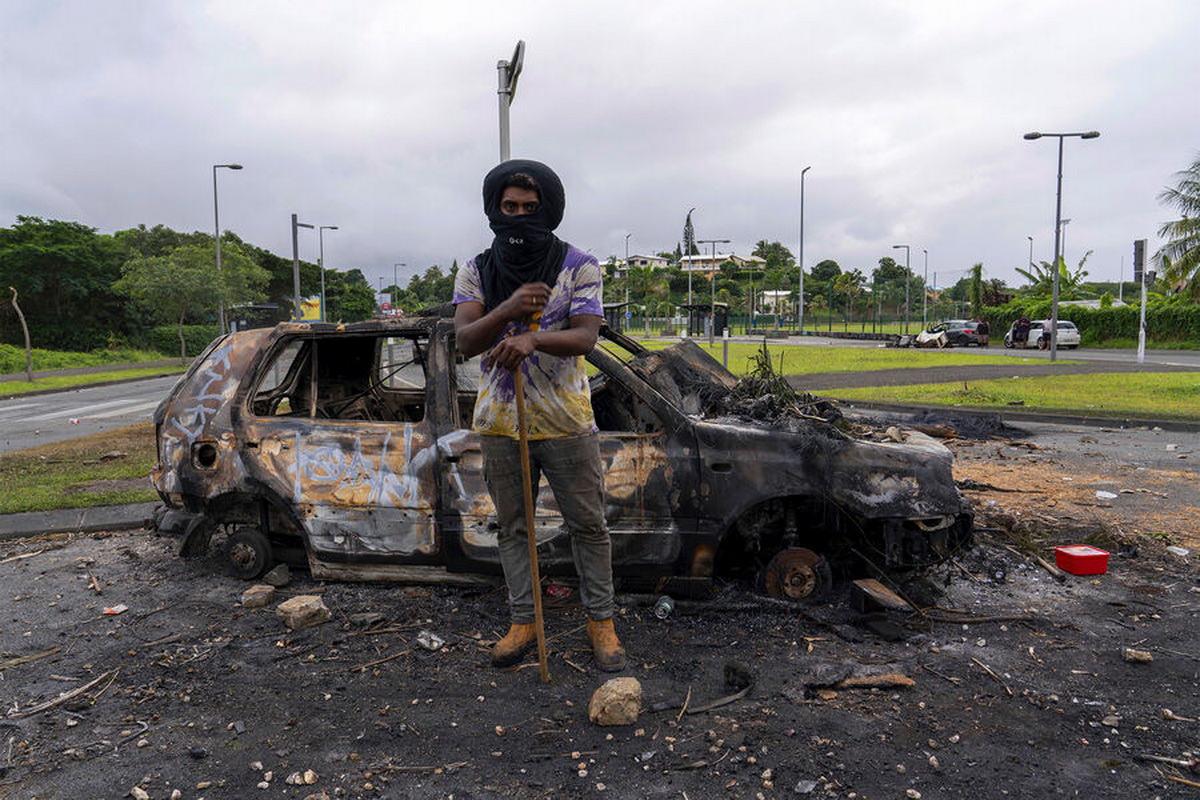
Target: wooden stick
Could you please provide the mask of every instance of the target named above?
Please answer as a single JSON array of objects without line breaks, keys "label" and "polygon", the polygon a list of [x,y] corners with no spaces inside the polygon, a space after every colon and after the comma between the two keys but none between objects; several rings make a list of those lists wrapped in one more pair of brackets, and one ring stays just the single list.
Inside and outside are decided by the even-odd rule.
[{"label": "wooden stick", "polygon": [[61,694],[57,698],[23,710],[10,711],[6,716],[10,719],[19,719],[31,716],[62,704],[84,693],[111,676],[114,680],[118,671],[114,669],[103,674],[86,684],[68,692]]},{"label": "wooden stick", "polygon": [[540,574],[537,551],[534,493],[529,457],[528,431],[524,395],[524,385],[522,368],[520,364],[514,371],[514,389],[518,421],[519,445],[527,533],[528,553],[533,594],[538,655],[542,683],[549,683],[550,679],[541,595]]}]

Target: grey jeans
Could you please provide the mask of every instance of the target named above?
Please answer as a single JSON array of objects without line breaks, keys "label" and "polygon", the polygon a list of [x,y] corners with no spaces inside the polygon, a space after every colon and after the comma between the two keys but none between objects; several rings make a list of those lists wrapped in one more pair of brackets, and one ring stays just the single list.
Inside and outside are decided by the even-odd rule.
[{"label": "grey jeans", "polygon": [[[553,492],[571,539],[573,561],[579,578],[581,604],[589,619],[599,621],[611,618],[615,609],[611,559],[611,540],[605,523],[603,472],[597,435],[575,437],[529,441],[532,483],[536,494],[540,474],[544,474]],[[486,482],[496,510],[499,524],[498,547],[509,595],[510,612],[512,623],[527,624],[535,621],[527,538],[519,444],[517,440],[501,436],[483,435],[481,441]]]}]

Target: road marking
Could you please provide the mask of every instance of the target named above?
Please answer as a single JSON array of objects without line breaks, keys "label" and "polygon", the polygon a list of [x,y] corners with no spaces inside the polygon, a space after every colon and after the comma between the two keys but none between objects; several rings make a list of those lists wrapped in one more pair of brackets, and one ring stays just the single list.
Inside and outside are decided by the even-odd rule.
[{"label": "road marking", "polygon": [[[100,419],[119,416],[127,414],[132,414],[141,411],[152,409],[158,406],[160,400],[147,401],[128,408],[124,408],[107,411],[101,413],[84,415],[81,419]],[[147,413],[140,416],[149,416]]]},{"label": "road marking", "polygon": [[58,410],[48,413],[24,418],[24,421],[40,421],[57,418],[76,418],[84,416],[92,411],[138,401],[139,398],[127,398],[125,399],[117,400]]},{"label": "road marking", "polygon": [[37,408],[42,407],[45,403],[22,403],[24,404],[5,405],[0,407],[0,419],[12,412],[22,409]]}]

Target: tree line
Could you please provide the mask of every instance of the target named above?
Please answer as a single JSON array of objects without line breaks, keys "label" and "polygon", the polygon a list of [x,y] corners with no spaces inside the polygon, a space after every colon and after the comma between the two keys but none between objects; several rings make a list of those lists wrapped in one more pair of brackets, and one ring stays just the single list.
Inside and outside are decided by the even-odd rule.
[{"label": "tree line", "polygon": [[[228,231],[221,240],[222,270],[216,273],[214,236],[202,233],[181,233],[161,225],[137,227],[105,235],[81,223],[19,216],[15,225],[0,229],[0,286],[9,287],[19,301],[0,306],[0,343],[24,343],[17,308],[22,312],[36,347],[80,351],[124,346],[152,347],[154,326],[169,325],[177,328],[182,345],[184,326],[212,326],[214,336],[219,303],[229,310],[230,317],[253,316],[259,324],[285,320],[293,314],[293,262],[242,240]],[[369,318],[375,311],[374,293],[360,270],[324,270],[328,319],[352,321]],[[317,265],[303,260],[299,267],[303,286],[317,286],[322,278]]]}]

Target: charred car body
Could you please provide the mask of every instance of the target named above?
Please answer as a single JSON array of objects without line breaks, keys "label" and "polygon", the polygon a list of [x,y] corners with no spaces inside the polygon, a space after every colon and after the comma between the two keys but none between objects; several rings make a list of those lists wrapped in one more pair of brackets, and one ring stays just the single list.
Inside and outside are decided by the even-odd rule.
[{"label": "charred car body", "polygon": [[[430,317],[339,325],[291,323],[227,335],[212,343],[155,411],[158,463],[151,477],[167,508],[158,531],[182,536],[184,555],[207,551],[212,533],[223,530],[233,571],[252,578],[279,559],[306,559],[315,578],[373,580],[452,580],[475,573],[500,573],[492,506],[485,484],[478,435],[470,430],[479,364],[456,353],[452,321]],[[804,420],[787,430],[745,419],[710,417],[714,399],[728,395],[738,381],[690,340],[656,352],[607,330],[588,360],[594,369],[591,389],[606,474],[606,516],[613,540],[613,570],[625,586],[680,592],[711,584],[713,576],[755,577],[776,596],[809,597],[829,586],[831,562],[848,554],[882,568],[911,568],[938,560],[970,539],[971,513],[951,478],[951,452],[930,437],[912,431],[904,442],[861,440],[821,420]],[[569,541],[550,490],[543,480],[536,507],[539,558],[545,575],[572,571]]]}]

